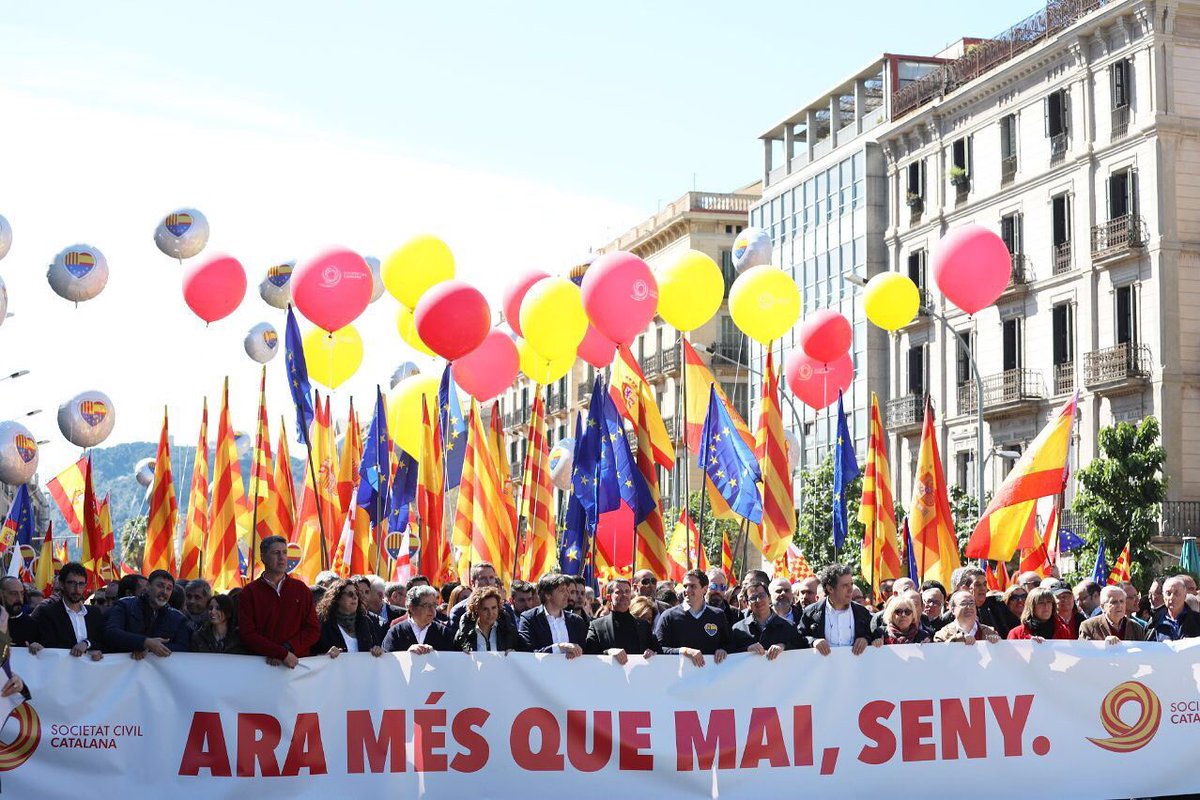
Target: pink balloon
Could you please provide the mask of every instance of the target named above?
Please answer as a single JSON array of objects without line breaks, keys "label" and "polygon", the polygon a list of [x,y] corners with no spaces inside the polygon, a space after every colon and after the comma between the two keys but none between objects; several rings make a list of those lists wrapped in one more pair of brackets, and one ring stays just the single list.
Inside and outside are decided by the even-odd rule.
[{"label": "pink balloon", "polygon": [[629,344],[642,332],[655,316],[657,310],[658,294],[657,283],[650,268],[643,260],[628,252],[615,251],[600,256],[591,263],[584,274],[581,286],[583,304],[589,318],[601,334],[618,344]]},{"label": "pink balloon", "polygon": [[509,335],[497,329],[492,329],[479,346],[453,363],[453,377],[458,386],[480,402],[486,402],[501,393],[516,379],[519,369],[519,357],[517,349]]},{"label": "pink balloon", "polygon": [[934,279],[941,292],[953,303],[968,314],[973,314],[993,304],[1003,292],[1012,277],[1012,257],[1003,240],[994,232],[980,225],[968,224],[952,230],[938,242],[934,249],[932,261]]},{"label": "pink balloon", "polygon": [[483,343],[491,327],[491,311],[483,295],[471,285],[457,280],[448,280],[435,285],[423,294],[414,311],[416,328],[421,341],[437,354],[449,361],[454,361],[470,353]]},{"label": "pink balloon", "polygon": [[577,350],[578,356],[591,365],[599,369],[609,366],[613,361],[616,351],[616,344],[607,338],[596,329],[594,325],[589,324],[583,340]]},{"label": "pink balloon", "polygon": [[521,304],[526,294],[533,284],[551,275],[541,270],[531,270],[521,276],[505,290],[503,298],[503,307],[505,318],[510,328],[519,336],[524,336],[520,326],[519,315]]},{"label": "pink balloon", "polygon": [[291,280],[293,301],[297,309],[308,319],[319,327],[331,333],[353,322],[366,308],[371,299],[373,284],[371,270],[363,258],[356,253],[343,249],[333,249],[322,253],[296,267]]},{"label": "pink balloon", "polygon": [[848,352],[828,363],[817,360],[800,350],[792,349],[784,359],[784,375],[789,389],[806,405],[815,410],[823,409],[836,400],[839,391],[845,392],[849,388],[854,377],[854,366]]},{"label": "pink balloon", "polygon": [[841,314],[829,309],[819,309],[806,317],[801,323],[799,333],[799,342],[804,352],[817,361],[824,363],[831,363],[848,352],[852,342],[852,329],[848,320]]},{"label": "pink balloon", "polygon": [[238,307],[246,292],[247,282],[244,268],[235,258],[228,256],[217,256],[189,267],[183,279],[183,290],[185,302],[193,312],[208,324],[228,316]]}]

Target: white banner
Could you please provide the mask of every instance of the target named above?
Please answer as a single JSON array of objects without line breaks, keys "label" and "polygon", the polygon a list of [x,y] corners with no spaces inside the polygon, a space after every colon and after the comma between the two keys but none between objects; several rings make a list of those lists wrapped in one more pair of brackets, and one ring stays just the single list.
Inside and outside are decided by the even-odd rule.
[{"label": "white banner", "polygon": [[1200,720],[1200,640],[1181,644],[1029,643],[912,645],[870,649],[859,658],[842,649],[825,658],[811,650],[786,653],[773,663],[748,654],[698,668],[676,657],[632,658],[624,668],[603,657],[436,653],[429,656],[359,654],[305,659],[293,672],[252,657],[181,654],[139,662],[111,653],[98,664],[50,650],[33,657],[14,647],[13,668],[26,680],[34,699],[13,711],[0,734],[0,796],[27,798],[78,794],[118,797],[121,789],[174,798],[264,798],[402,796],[509,798],[517,796],[747,797],[800,789],[846,797],[893,794],[904,787],[933,796],[1010,797],[1025,791],[1075,797],[1138,797],[1200,791],[1194,759]]}]

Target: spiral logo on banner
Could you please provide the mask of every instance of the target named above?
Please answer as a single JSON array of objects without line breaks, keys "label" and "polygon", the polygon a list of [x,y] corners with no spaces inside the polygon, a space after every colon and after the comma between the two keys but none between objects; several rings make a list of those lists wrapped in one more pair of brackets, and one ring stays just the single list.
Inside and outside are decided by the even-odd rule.
[{"label": "spiral logo on banner", "polygon": [[39,745],[41,736],[41,721],[35,709],[26,701],[12,711],[9,716],[16,720],[19,726],[17,735],[10,743],[0,742],[0,771],[9,771],[21,766],[31,757]]},{"label": "spiral logo on banner", "polygon": [[[1161,721],[1161,702],[1155,693],[1145,685],[1137,681],[1125,681],[1108,693],[1101,704],[1101,722],[1109,737],[1087,739],[1100,748],[1114,752],[1123,753],[1136,751],[1149,743],[1156,733]],[[1128,703],[1135,703],[1139,709],[1137,720],[1131,725],[1126,724],[1119,716],[1121,709]]]}]

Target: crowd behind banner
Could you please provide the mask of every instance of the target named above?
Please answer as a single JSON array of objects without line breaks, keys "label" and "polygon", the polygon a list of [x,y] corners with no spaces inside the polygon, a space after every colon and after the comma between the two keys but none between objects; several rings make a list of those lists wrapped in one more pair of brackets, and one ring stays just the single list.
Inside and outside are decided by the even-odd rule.
[{"label": "crowd behind banner", "polygon": [[[287,574],[287,540],[274,535],[261,542],[262,574],[243,588],[216,595],[204,580],[178,581],[167,571],[125,576],[86,597],[88,574],[82,565],[70,561],[58,571],[50,598],[11,576],[0,581],[0,640],[5,642],[4,668],[8,671],[7,646],[27,647],[32,656],[46,648],[60,648],[86,660],[127,653],[134,659],[165,658],[178,651],[264,657],[269,664],[293,669],[301,657],[338,657],[346,653],[486,651],[609,655],[624,664],[628,655],[679,655],[700,666],[733,653],[754,653],[772,661],[785,650],[812,648],[823,654],[842,646],[857,654],[872,646],[1014,640],[1082,639],[1108,642],[1171,641],[1200,636],[1200,613],[1195,580],[1189,574],[1155,578],[1144,597],[1131,583],[1103,587],[1088,579],[1072,587],[1059,580],[1022,572],[1004,592],[990,591],[984,570],[970,566],[955,571],[951,586],[902,578],[884,583],[878,597],[864,597],[850,567],[834,563],[797,582],[751,569],[732,587],[721,569],[687,571],[681,583],[664,581],[647,569],[607,583],[598,595],[582,578],[551,571],[533,584],[519,579],[503,586],[491,563],[474,563],[466,586],[451,582],[436,587],[419,574],[405,584],[387,583],[374,574],[343,578],[323,572],[312,587]],[[3,695],[25,691],[22,679],[10,672]]]}]

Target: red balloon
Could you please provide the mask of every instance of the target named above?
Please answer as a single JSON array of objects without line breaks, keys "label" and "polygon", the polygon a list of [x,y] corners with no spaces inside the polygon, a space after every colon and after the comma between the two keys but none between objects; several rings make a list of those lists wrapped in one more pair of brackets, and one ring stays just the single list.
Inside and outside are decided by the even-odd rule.
[{"label": "red balloon", "polygon": [[850,355],[846,353],[828,363],[819,361],[800,350],[792,349],[786,356],[784,362],[784,375],[789,389],[806,405],[815,410],[823,409],[836,400],[839,391],[845,392],[850,386],[854,377],[854,367]]},{"label": "red balloon", "polygon": [[185,302],[193,312],[208,324],[228,316],[238,307],[245,295],[247,283],[244,267],[235,258],[228,256],[216,256],[204,262],[189,267],[183,278],[183,290]]},{"label": "red balloon", "polygon": [[952,230],[938,242],[934,249],[932,261],[934,279],[941,292],[953,303],[968,314],[973,314],[993,304],[1003,292],[1010,281],[1012,272],[1012,257],[1003,240],[994,232],[980,225],[968,224]]},{"label": "red balloon", "polygon": [[601,334],[618,344],[630,344],[646,327],[657,313],[658,291],[657,283],[650,268],[643,260],[628,252],[616,251],[599,256],[591,263],[584,274],[581,286],[583,304],[589,318]]},{"label": "red balloon", "polygon": [[517,349],[509,335],[493,328],[479,346],[453,363],[453,378],[461,388],[481,403],[490,400],[502,392],[516,379],[519,369],[519,357]]},{"label": "red balloon", "polygon": [[454,361],[470,353],[482,344],[491,327],[491,311],[483,295],[473,286],[459,280],[449,280],[435,285],[423,294],[413,312],[419,338],[435,353],[449,361]]},{"label": "red balloon", "polygon": [[609,366],[613,361],[616,351],[616,344],[607,338],[596,329],[594,325],[589,324],[583,340],[577,350],[578,356],[591,365],[599,369]]},{"label": "red balloon", "polygon": [[331,333],[351,323],[365,310],[371,299],[374,281],[370,268],[362,257],[350,250],[334,249],[319,254],[301,264],[294,270],[291,281],[293,301],[297,309],[308,319],[319,327]]},{"label": "red balloon", "polygon": [[819,362],[830,363],[847,353],[852,343],[852,329],[848,320],[841,314],[829,309],[819,309],[806,317],[801,323],[799,333],[799,342],[804,352]]},{"label": "red balloon", "polygon": [[521,304],[526,294],[533,284],[545,278],[550,277],[549,273],[539,270],[531,270],[520,277],[506,289],[503,298],[503,308],[506,320],[510,328],[519,336],[523,336],[520,325],[519,315]]}]

